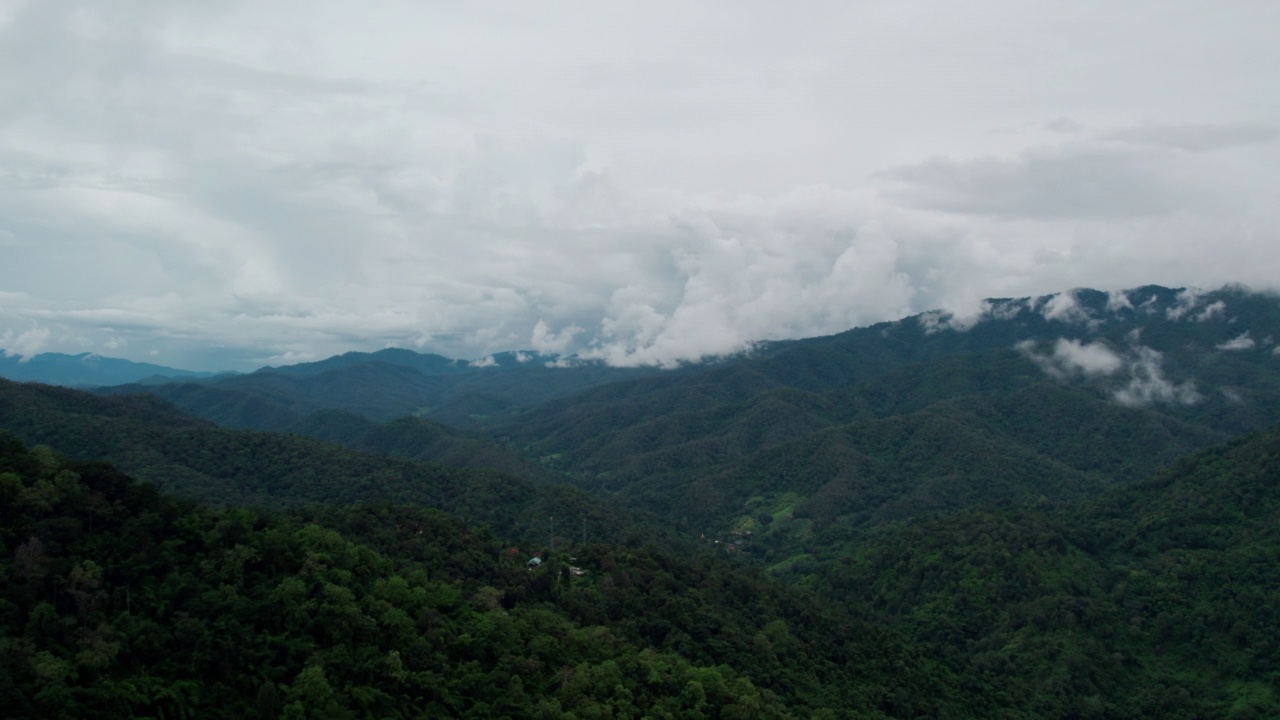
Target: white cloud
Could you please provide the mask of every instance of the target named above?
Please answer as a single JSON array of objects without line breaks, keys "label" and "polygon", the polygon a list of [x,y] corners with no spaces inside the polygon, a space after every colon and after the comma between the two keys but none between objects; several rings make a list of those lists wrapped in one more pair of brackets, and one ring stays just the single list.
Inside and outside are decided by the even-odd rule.
[{"label": "white cloud", "polygon": [[1123,405],[1138,406],[1161,403],[1194,404],[1202,398],[1192,382],[1176,384],[1166,379],[1163,369],[1163,354],[1149,347],[1134,346],[1124,355],[1118,354],[1102,342],[1086,343],[1074,339],[1058,338],[1051,353],[1040,352],[1034,340],[1024,340],[1015,345],[1015,349],[1025,354],[1049,376],[1061,382],[1077,378],[1089,379],[1128,376],[1127,382],[1112,391],[1112,396]]},{"label": "white cloud", "polygon": [[1210,286],[1237,280],[1276,288],[1280,148],[1270,140],[1280,104],[1272,91],[1277,5],[1261,3],[1168,12],[1151,0],[1094,33],[1100,2],[1034,8],[1007,0],[914,13],[863,3],[820,3],[802,11],[767,3],[543,4],[504,11],[419,4],[131,3],[61,0],[4,5],[0,15],[0,247],[0,333],[46,327],[48,348],[162,355],[192,367],[222,367],[396,345],[470,359],[540,341],[544,350],[584,353],[613,362],[669,364],[742,349],[754,341],[821,334],[941,307],[936,326],[960,330],[1016,307],[980,305],[982,297],[1042,295],[1069,287]]},{"label": "white cloud", "polygon": [[16,356],[21,358],[22,362],[26,362],[46,348],[52,333],[48,328],[35,327],[16,334],[12,331],[6,331],[0,338],[0,343],[3,347],[4,355],[12,357]]},{"label": "white cloud", "polygon": [[548,354],[562,354],[570,347],[576,336],[583,332],[583,328],[573,325],[563,328],[557,332],[553,332],[542,319],[534,325],[530,340],[530,346],[539,353]]},{"label": "white cloud", "polygon": [[1028,308],[1028,300],[1024,298],[1016,300],[1005,300],[986,303],[986,307],[989,308],[986,314],[993,319],[1000,320],[1009,320],[1014,318],[1019,314]]},{"label": "white cloud", "polygon": [[1116,400],[1122,404],[1132,406],[1141,406],[1156,403],[1193,404],[1202,399],[1192,382],[1174,384],[1163,375],[1163,354],[1153,349],[1145,347],[1136,348],[1137,358],[1129,364],[1128,370],[1131,376],[1129,383],[1114,393]]},{"label": "white cloud", "polygon": [[1175,303],[1166,310],[1166,317],[1171,320],[1177,321],[1198,308],[1205,294],[1204,290],[1197,288],[1189,287],[1182,290],[1177,294]]},{"label": "white cloud", "polygon": [[1109,312],[1116,312],[1122,310],[1133,310],[1134,307],[1126,291],[1121,290],[1119,291],[1112,291],[1108,292],[1108,299],[1106,309]]},{"label": "white cloud", "polygon": [[1020,342],[1016,347],[1034,361],[1048,374],[1058,380],[1066,380],[1076,376],[1087,377],[1102,377],[1114,375],[1124,367],[1124,360],[1102,342],[1084,343],[1074,339],[1060,338],[1055,343],[1051,354],[1038,353],[1035,341],[1028,340]]},{"label": "white cloud", "polygon": [[469,366],[475,368],[485,368],[497,366],[497,362],[494,357],[490,355],[486,355],[486,356],[473,360],[468,363]]},{"label": "white cloud", "polygon": [[1098,375],[1110,376],[1120,370],[1123,364],[1120,358],[1103,343],[1083,344],[1076,340],[1059,339],[1055,345],[1054,356],[1063,367],[1072,368],[1087,376]]},{"label": "white cloud", "polygon": [[[690,213],[671,220],[680,242],[670,255],[674,277],[651,278],[622,287],[612,294],[596,342],[583,356],[622,365],[675,363],[745,350],[753,341],[832,333],[875,320],[909,315],[913,293],[909,277],[901,269],[900,243],[882,222],[863,220],[859,198],[817,187],[770,203],[755,203],[716,213]],[[670,292],[664,288],[673,278],[678,284]]]},{"label": "white cloud", "polygon": [[918,315],[918,320],[927,335],[931,335],[941,331],[948,330],[962,332],[968,331],[984,318],[981,313],[967,315],[963,315],[943,310],[932,310]]},{"label": "white cloud", "polygon": [[928,336],[945,330],[960,332],[966,332],[974,327],[979,323],[991,317],[988,304],[982,303],[974,310],[932,310],[918,315],[918,321]]},{"label": "white cloud", "polygon": [[1225,312],[1226,306],[1224,301],[1219,300],[1205,306],[1194,318],[1196,322],[1204,322],[1215,317],[1222,316]]},{"label": "white cloud", "polygon": [[985,299],[977,303],[958,303],[953,305],[954,309],[946,310],[931,310],[920,314],[917,319],[928,335],[945,330],[966,332],[985,320],[1011,320],[1028,308],[1029,298],[993,300]]},{"label": "white cloud", "polygon": [[1091,319],[1089,312],[1079,302],[1073,290],[1053,295],[1046,301],[1041,311],[1042,315],[1048,320],[1069,323],[1088,323]]},{"label": "white cloud", "polygon": [[1256,343],[1253,339],[1249,337],[1249,331],[1245,331],[1244,333],[1228,341],[1216,345],[1216,349],[1224,351],[1237,351],[1250,350],[1256,348]]}]

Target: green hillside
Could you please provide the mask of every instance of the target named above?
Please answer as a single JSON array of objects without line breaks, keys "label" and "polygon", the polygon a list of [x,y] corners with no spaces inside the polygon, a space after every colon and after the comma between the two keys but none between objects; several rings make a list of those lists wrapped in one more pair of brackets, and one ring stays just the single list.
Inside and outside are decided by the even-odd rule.
[{"label": "green hillside", "polygon": [[1280,578],[1280,428],[1187,458],[1142,482],[1109,492],[1098,500],[1037,509],[974,510],[901,524],[844,544],[827,537],[816,563],[831,562],[821,575],[827,591],[854,606],[875,607],[886,624],[913,636],[955,668],[966,668],[1035,717],[1273,717],[1280,709],[1280,646],[1273,631],[1280,619],[1274,597]]},{"label": "green hillside", "polygon": [[494,417],[504,417],[555,397],[569,395],[593,386],[658,373],[652,368],[614,368],[592,362],[575,362],[566,367],[547,367],[554,360],[531,353],[507,353],[489,357],[487,363],[469,363],[401,349],[390,349],[372,353],[349,353],[313,363],[262,369],[252,374],[213,378],[199,382],[174,382],[142,386],[128,385],[100,389],[103,394],[154,393],[183,409],[224,426],[258,430],[291,431],[315,411],[342,410],[381,422],[414,415],[465,428],[484,424]]},{"label": "green hillside", "polygon": [[719,718],[841,716],[875,717],[940,708],[940,699],[920,692],[935,685],[926,660],[880,629],[794,597],[774,585],[707,558],[683,559],[649,547],[582,546],[574,559],[550,552],[537,570],[525,569],[526,555],[441,513],[391,506],[316,509],[282,514],[246,509],[210,511],[171,499],[103,464],[66,464],[43,447],[30,451],[0,434],[0,498],[7,520],[0,532],[0,570],[5,580],[0,610],[0,703],[9,717],[475,717],[641,717]]},{"label": "green hillside", "polygon": [[509,540],[533,535],[549,539],[549,516],[586,520],[594,536],[617,540],[637,531],[634,524],[590,495],[566,486],[539,486],[519,477],[493,470],[447,467],[355,451],[333,444],[297,435],[225,429],[187,415],[150,396],[99,397],[85,392],[50,386],[0,381],[0,427],[26,443],[50,445],[74,458],[106,460],[169,493],[220,506],[248,505],[275,508],[324,503],[345,504],[361,501],[406,503],[445,510],[476,524],[501,527]]}]

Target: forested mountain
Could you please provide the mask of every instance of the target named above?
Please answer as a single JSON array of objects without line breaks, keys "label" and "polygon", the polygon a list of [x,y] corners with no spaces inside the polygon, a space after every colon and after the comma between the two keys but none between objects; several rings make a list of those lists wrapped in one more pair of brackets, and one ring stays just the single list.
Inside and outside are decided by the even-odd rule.
[{"label": "forested mountain", "polygon": [[[110,580],[111,615],[92,615],[68,589],[81,587],[124,526],[105,523],[109,487],[133,499],[140,490],[123,480],[71,480],[112,472],[7,445],[16,477],[1,489],[21,529],[6,537],[11,685],[0,685],[28,713],[73,703],[151,713],[218,706],[244,713],[427,714],[528,717],[782,717],[1129,718],[1270,717],[1280,706],[1280,646],[1273,641],[1280,573],[1280,299],[1234,287],[1207,292],[1148,287],[1119,294],[1082,290],[1039,298],[990,300],[973,318],[931,313],[828,337],[757,345],[750,353],[673,370],[553,367],[516,352],[471,364],[400,350],[350,355],[233,378],[84,392],[0,381],[0,429],[81,460],[108,460],[165,491],[227,509],[201,509],[149,494],[165,524],[127,531],[179,536],[172,560],[180,579],[153,591],[176,613],[153,621],[164,628],[191,617],[206,633],[157,635],[150,648],[192,647],[192,665],[126,659],[132,650],[132,578]],[[345,626],[379,633],[394,607],[417,623],[404,633],[433,642],[431,660],[399,639],[369,643],[319,632],[315,613],[340,596]],[[211,657],[217,617],[235,618],[228,631],[256,655],[229,668],[192,669]],[[31,538],[77,549],[33,583]],[[327,576],[307,564],[316,542],[367,558],[367,572],[324,559]],[[309,609],[267,628],[255,619],[268,604],[297,601]],[[549,564],[533,573],[502,551],[512,543],[545,551]],[[394,574],[424,593],[407,608],[379,590]],[[180,589],[203,578],[184,568],[233,573],[188,598]],[[393,652],[402,664],[394,683],[371,669]],[[294,549],[290,562],[264,561],[282,541]],[[586,577],[569,574],[564,552],[591,566]],[[139,679],[161,666],[171,692]],[[62,687],[42,698],[28,687]],[[426,546],[400,534],[422,530]]]},{"label": "forested mountain", "polygon": [[752,533],[752,552],[793,552],[809,534],[830,523],[859,527],[936,510],[962,508],[1000,499],[1021,501],[1085,497],[1114,484],[1132,481],[1183,454],[1280,421],[1279,299],[1234,287],[1206,293],[1149,287],[1113,294],[1084,290],[1048,297],[988,301],[981,316],[963,320],[937,312],[830,337],[767,345],[751,357],[685,373],[614,383],[555,400],[493,426],[492,433],[569,476],[580,486],[659,513],[684,528],[722,535]]},{"label": "forested mountain", "polygon": [[17,381],[31,381],[75,387],[102,386],[159,381],[177,377],[192,379],[214,377],[217,373],[188,371],[147,363],[139,363],[122,359],[105,357],[91,353],[71,355],[59,353],[42,353],[29,357],[11,356],[0,352],[0,377]]},{"label": "forested mountain", "polygon": [[881,717],[940,712],[951,682],[897,635],[807,600],[711,557],[676,557],[653,547],[577,545],[575,559],[546,549],[541,567],[527,570],[524,554],[441,513],[402,507],[368,506],[274,513],[248,509],[212,511],[177,502],[103,464],[67,464],[42,447],[30,452],[0,433],[0,498],[7,522],[0,528],[0,571],[5,579],[0,606],[0,702],[7,717],[104,717],[350,718],[361,717],[670,717],[693,718]]},{"label": "forested mountain", "polygon": [[337,445],[297,435],[226,429],[190,416],[149,395],[98,396],[71,389],[0,381],[0,427],[25,443],[52,445],[73,458],[106,460],[170,493],[216,505],[279,508],[311,504],[347,504],[360,501],[406,503],[446,510],[474,524],[503,528],[505,538],[515,540],[533,536],[550,541],[550,516],[565,518],[561,531],[577,536],[577,527],[584,519],[593,537],[620,540],[637,532],[635,524],[588,494],[563,485],[536,485],[520,477],[494,470],[441,466],[353,451]]},{"label": "forested mountain", "polygon": [[[537,542],[511,554],[508,544],[435,511],[373,504],[273,512],[253,509],[207,510],[170,499],[102,464],[71,463],[0,435],[1,547],[0,696],[8,714],[19,717],[237,716],[244,717],[633,717],[1264,718],[1280,709],[1276,589],[1280,582],[1280,432],[1279,428],[1180,461],[1148,479],[1089,500],[1039,508],[999,506],[888,524],[854,539],[820,544],[831,566],[814,587],[846,609],[781,587],[721,555],[671,553],[653,545],[566,542],[559,553]],[[525,559],[534,548],[544,553],[541,567],[526,570]]]},{"label": "forested mountain", "polygon": [[343,410],[381,423],[410,415],[461,427],[472,427],[492,415],[507,415],[555,397],[569,395],[596,385],[658,373],[655,368],[615,368],[599,363],[526,352],[500,353],[469,362],[394,348],[371,353],[352,352],[317,362],[267,368],[245,375],[216,378],[197,383],[180,383],[141,387],[124,386],[106,389],[107,393],[153,392],[191,413],[229,427],[293,432],[312,421],[308,416],[320,410]]},{"label": "forested mountain", "polygon": [[[1203,416],[1207,407],[1220,416],[1216,420],[1242,431],[1264,427],[1268,421],[1253,414],[1258,405],[1270,409],[1280,397],[1280,384],[1276,380],[1276,337],[1280,335],[1280,298],[1236,288],[1199,292],[1150,286],[1115,294],[1082,289],[1046,297],[987,300],[980,315],[963,319],[937,311],[821,338],[764,344],[738,360],[679,374],[616,383],[545,403],[532,412],[517,415],[497,430],[518,438],[543,437],[578,423],[608,431],[645,422],[671,413],[695,411],[746,400],[772,389],[790,388],[824,395],[878,382],[893,371],[909,369],[917,376],[908,390],[935,398],[1011,387],[996,367],[984,372],[980,365],[953,379],[951,365],[977,353],[1014,349],[1041,369],[1040,377],[1093,385],[1103,396],[1137,405],[1164,402],[1163,409]],[[883,404],[881,415],[900,411],[892,405]]]},{"label": "forested mountain", "polygon": [[[935,312],[828,337],[760,345],[750,354],[672,371],[612,369],[588,363],[566,368],[530,353],[511,353],[469,363],[404,350],[358,353],[238,377],[149,388],[176,405],[221,425],[305,434],[364,450],[469,467],[497,467],[540,482],[564,473],[585,489],[613,495],[634,507],[665,514],[676,526],[727,532],[762,512],[839,517],[865,523],[997,498],[1072,497],[1139,476],[1179,455],[1280,420],[1279,301],[1235,286],[1207,293],[1150,286],[1120,293],[1080,290],[1038,298],[989,300],[977,316],[966,318]],[[482,430],[511,450],[458,430]],[[875,449],[887,441],[904,449],[885,453]]]},{"label": "forested mountain", "polygon": [[889,526],[859,540],[841,543],[828,536],[814,545],[831,563],[818,582],[851,605],[876,607],[885,621],[929,647],[948,665],[964,669],[994,686],[1013,705],[1036,717],[1264,718],[1280,713],[1280,643],[1274,630],[1280,623],[1280,562],[1280,429],[1273,429],[1179,461],[1152,477],[1089,501],[1044,508],[989,508]]}]

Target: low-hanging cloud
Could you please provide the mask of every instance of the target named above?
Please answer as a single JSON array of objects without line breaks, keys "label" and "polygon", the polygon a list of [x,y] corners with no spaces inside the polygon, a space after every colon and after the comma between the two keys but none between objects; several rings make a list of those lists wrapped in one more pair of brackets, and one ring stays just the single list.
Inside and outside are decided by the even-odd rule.
[{"label": "low-hanging cloud", "polygon": [[1034,361],[1048,374],[1058,380],[1065,380],[1075,377],[1105,377],[1114,375],[1124,367],[1124,360],[1102,342],[1084,343],[1076,339],[1060,338],[1055,342],[1051,354],[1037,351],[1035,342],[1029,340],[1019,343],[1016,347]]},{"label": "low-hanging cloud", "polygon": [[1249,331],[1242,332],[1242,334],[1220,344],[1216,345],[1216,349],[1223,351],[1244,351],[1254,349],[1257,345],[1256,341],[1251,338]]},{"label": "low-hanging cloud", "polygon": [[1042,352],[1034,340],[1022,341],[1014,347],[1032,360],[1049,376],[1060,382],[1076,379],[1103,379],[1127,376],[1127,381],[1111,390],[1112,397],[1122,404],[1135,407],[1157,403],[1193,404],[1202,399],[1193,382],[1173,383],[1164,374],[1162,353],[1149,347],[1134,345],[1122,353],[1113,350],[1103,342],[1086,343],[1075,339],[1059,338],[1054,344],[1051,352]]},{"label": "low-hanging cloud", "polygon": [[1219,300],[1207,305],[1195,315],[1196,322],[1204,322],[1216,317],[1223,316],[1226,310],[1226,305],[1224,301]]},{"label": "low-hanging cloud", "polygon": [[1087,309],[1081,305],[1074,291],[1069,291],[1052,295],[1045,303],[1041,309],[1042,314],[1046,320],[1057,321],[1068,323],[1087,323],[1091,320],[1091,316]]},{"label": "low-hanging cloud", "polygon": [[1226,304],[1222,299],[1206,303],[1207,292],[1202,288],[1188,287],[1179,292],[1174,303],[1166,311],[1166,317],[1171,320],[1177,321],[1185,319],[1195,322],[1204,322],[1224,315],[1226,311]]},{"label": "low-hanging cloud", "polygon": [[1127,291],[1119,290],[1117,291],[1109,291],[1106,308],[1107,312],[1117,312],[1125,310],[1131,311],[1135,309]]},{"label": "low-hanging cloud", "polygon": [[1130,406],[1142,406],[1157,403],[1179,404],[1190,405],[1200,401],[1201,396],[1191,381],[1175,384],[1166,378],[1163,371],[1163,355],[1154,349],[1146,347],[1135,348],[1136,358],[1129,363],[1128,370],[1131,377],[1127,384],[1114,392],[1115,399],[1122,404]]}]

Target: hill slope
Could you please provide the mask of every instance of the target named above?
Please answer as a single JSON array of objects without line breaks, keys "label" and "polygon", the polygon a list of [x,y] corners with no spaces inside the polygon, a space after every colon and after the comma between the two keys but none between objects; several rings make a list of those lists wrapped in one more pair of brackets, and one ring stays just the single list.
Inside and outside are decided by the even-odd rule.
[{"label": "hill slope", "polygon": [[103,464],[66,464],[43,447],[30,452],[0,433],[0,505],[8,521],[0,529],[0,545],[16,550],[0,555],[0,703],[10,717],[578,717],[809,717],[815,711],[873,717],[939,710],[947,678],[930,676],[929,663],[892,635],[706,557],[687,559],[655,550],[590,545],[577,548],[585,574],[574,575],[563,558],[552,554],[534,571],[488,536],[439,513],[404,507],[368,506],[277,514],[255,510],[208,511],[175,501]]},{"label": "hill slope", "polygon": [[1280,709],[1280,695],[1273,681],[1280,669],[1280,643],[1272,630],[1280,620],[1273,596],[1280,578],[1280,431],[1279,427],[1187,458],[1146,480],[1112,491],[1095,501],[1035,509],[976,510],[903,523],[845,544],[828,537],[814,545],[822,551],[807,560],[830,592],[850,604],[877,607],[885,623],[918,639],[949,666],[968,669],[1033,717],[1273,717]]},{"label": "hill slope", "polygon": [[319,503],[396,502],[443,509],[476,524],[502,528],[506,538],[517,539],[532,535],[549,538],[549,516],[585,518],[594,537],[620,539],[636,531],[635,526],[592,496],[565,486],[538,486],[516,476],[485,469],[451,468],[360,452],[298,435],[225,429],[186,414],[149,395],[102,397],[67,388],[0,381],[0,427],[26,443],[51,445],[76,458],[107,460],[170,493],[218,505],[252,505],[277,508]]},{"label": "hill slope", "polygon": [[[1205,292],[1146,287],[1119,294],[1082,290],[1039,298],[989,300],[982,315],[965,321],[935,312],[829,337],[765,345],[752,355],[717,366],[605,385],[547,403],[490,428],[495,436],[569,475],[580,486],[662,514],[690,530],[753,533],[753,547],[762,546],[754,526],[777,518],[865,524],[998,499],[1075,498],[1140,477],[1172,459],[1235,435],[1280,422],[1280,300],[1237,287]],[[804,537],[815,528],[802,524],[786,531]]]}]

